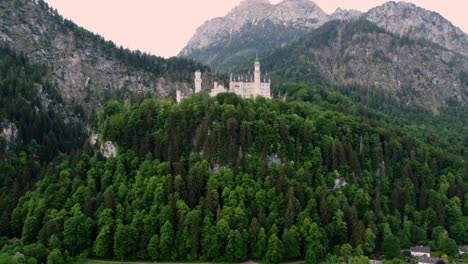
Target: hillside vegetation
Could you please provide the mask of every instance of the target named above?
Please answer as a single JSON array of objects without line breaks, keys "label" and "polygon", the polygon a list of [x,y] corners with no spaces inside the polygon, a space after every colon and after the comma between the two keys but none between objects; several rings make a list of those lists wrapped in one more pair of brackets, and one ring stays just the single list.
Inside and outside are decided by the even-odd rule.
[{"label": "hillside vegetation", "polygon": [[17,200],[27,191],[32,189],[49,162],[56,158],[59,153],[71,152],[81,147],[84,139],[84,127],[82,122],[83,110],[79,107],[73,104],[65,106],[55,86],[46,81],[44,77],[48,69],[43,66],[30,64],[24,55],[20,55],[5,47],[0,47],[0,236],[8,236],[12,235],[9,225],[11,213],[16,206]]},{"label": "hillside vegetation", "polygon": [[168,101],[147,100],[140,104],[121,104],[116,101],[109,101],[99,118],[102,136],[118,145],[119,151],[115,158],[106,159],[87,146],[81,154],[61,157],[46,173],[35,189],[22,197],[11,215],[9,231],[22,240],[19,244],[4,247],[2,253],[13,255],[18,251],[39,260],[50,253],[67,259],[85,252],[88,256],[129,260],[190,261],[196,260],[237,262],[252,259],[274,262],[304,259],[309,263],[317,263],[325,259],[330,263],[337,263],[351,255],[373,257],[380,254],[390,259],[400,256],[400,250],[415,244],[427,244],[452,256],[458,244],[467,244],[468,212],[466,190],[466,163],[461,156],[449,153],[435,143],[431,146],[377,117],[385,117],[370,110],[366,118],[332,110],[339,107],[356,108],[353,103],[331,93],[318,92],[313,94],[314,103],[255,100],[244,100],[232,94],[222,94],[213,99],[203,93],[185,100],[178,105]]}]

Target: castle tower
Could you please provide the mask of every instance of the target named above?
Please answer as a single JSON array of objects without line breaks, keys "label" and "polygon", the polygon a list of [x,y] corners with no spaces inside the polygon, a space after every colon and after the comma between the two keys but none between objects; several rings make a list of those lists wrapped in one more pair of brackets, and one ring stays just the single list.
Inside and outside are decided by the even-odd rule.
[{"label": "castle tower", "polygon": [[180,90],[176,90],[176,102],[179,103],[180,103],[182,99],[182,95]]},{"label": "castle tower", "polygon": [[259,84],[260,82],[261,75],[260,66],[260,62],[258,56],[258,54],[255,61],[255,65],[254,78],[255,83]]},{"label": "castle tower", "polygon": [[195,85],[195,91],[193,92],[197,93],[201,92],[202,86],[202,82],[201,73],[198,69],[195,73],[195,77],[194,81]]}]

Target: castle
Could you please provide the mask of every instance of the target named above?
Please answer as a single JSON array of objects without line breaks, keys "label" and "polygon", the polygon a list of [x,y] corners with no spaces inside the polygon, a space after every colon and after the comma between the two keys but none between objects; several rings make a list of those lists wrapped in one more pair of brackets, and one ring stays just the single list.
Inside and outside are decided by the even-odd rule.
[{"label": "castle", "polygon": [[[213,97],[220,93],[230,92],[236,94],[245,99],[248,98],[256,98],[257,96],[261,96],[271,100],[270,86],[271,84],[268,74],[262,75],[260,67],[261,67],[260,62],[258,56],[256,57],[254,68],[254,73],[245,75],[235,75],[231,74],[230,77],[229,89],[227,89],[221,84],[214,82],[213,88],[209,93],[211,97]],[[198,93],[201,92],[202,82],[201,73],[199,70],[195,72],[195,77],[194,82],[195,86],[194,93]],[[177,90],[176,95],[177,102],[179,102],[184,98],[188,96],[184,94]]]}]

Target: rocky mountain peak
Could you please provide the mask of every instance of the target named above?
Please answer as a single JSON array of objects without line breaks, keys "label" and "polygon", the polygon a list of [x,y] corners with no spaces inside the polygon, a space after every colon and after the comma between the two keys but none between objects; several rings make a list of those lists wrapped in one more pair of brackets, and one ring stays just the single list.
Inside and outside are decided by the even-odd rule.
[{"label": "rocky mountain peak", "polygon": [[207,21],[200,27],[184,49],[180,52],[179,56],[189,56],[195,50],[203,49],[215,43],[228,39],[234,34],[241,31],[242,27],[249,23],[256,23],[260,21],[268,21],[277,25],[286,25],[298,28],[307,28],[311,29],[316,28],[328,21],[329,17],[321,8],[312,1],[308,0],[286,0],[274,5],[267,0],[245,0],[229,12],[225,17],[217,18]]},{"label": "rocky mountain peak", "polygon": [[446,48],[468,56],[468,36],[459,28],[455,26],[449,21],[437,13],[417,6],[411,3],[401,2],[388,2],[370,10],[363,16],[368,20],[387,30],[388,31],[401,36],[409,36],[413,38],[425,39]]},{"label": "rocky mountain peak", "polygon": [[283,0],[283,1],[277,4],[277,5],[281,5],[285,6],[289,5],[290,6],[302,6],[306,5],[311,6],[317,6],[317,5],[314,1],[308,0]]},{"label": "rocky mountain peak", "polygon": [[333,12],[330,16],[331,20],[343,20],[347,21],[348,20],[352,20],[357,19],[361,17],[363,13],[359,11],[351,9],[347,9],[337,8],[334,13]]}]

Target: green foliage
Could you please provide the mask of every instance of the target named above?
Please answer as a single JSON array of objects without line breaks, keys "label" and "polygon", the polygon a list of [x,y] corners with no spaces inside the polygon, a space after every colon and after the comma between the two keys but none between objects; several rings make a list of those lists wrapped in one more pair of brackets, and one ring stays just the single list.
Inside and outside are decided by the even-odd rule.
[{"label": "green foliage", "polygon": [[65,262],[61,252],[57,249],[53,249],[55,250],[52,250],[47,259],[47,264],[64,264]]},{"label": "green foliage", "polygon": [[399,238],[393,235],[389,235],[384,238],[382,247],[382,251],[386,259],[391,259],[399,257],[401,248],[400,247],[400,243]]},{"label": "green foliage", "polygon": [[112,231],[109,226],[105,225],[101,230],[96,238],[94,246],[94,254],[99,257],[108,258],[112,256],[112,248],[113,242]]},{"label": "green foliage", "polygon": [[114,256],[118,259],[122,260],[134,257],[133,255],[136,251],[136,230],[132,227],[127,225],[119,224],[118,223],[114,237]]},{"label": "green foliage", "polygon": [[153,235],[155,236],[152,236],[148,245],[148,255],[150,256],[151,260],[156,261],[159,257],[159,236],[157,235]]},{"label": "green foliage", "polygon": [[64,238],[63,242],[66,249],[74,255],[78,255],[80,253],[91,245],[91,236],[93,231],[93,227],[94,223],[89,217],[87,217],[82,213],[78,204],[72,207],[71,217],[66,220],[64,224],[64,230],[63,232]]},{"label": "green foliage", "polygon": [[[430,146],[389,123],[333,110],[334,103],[354,104],[331,94],[312,95],[316,103],[255,100],[243,100],[234,95],[223,94],[213,98],[201,94],[190,98],[177,105],[168,101],[150,100],[134,105],[109,102],[100,117],[100,128],[105,140],[112,140],[120,149],[115,159],[81,153],[73,156],[63,156],[51,165],[50,171],[37,185],[35,189],[22,197],[13,212],[11,225],[23,233],[22,243],[29,244],[40,242],[51,250],[60,250],[72,257],[84,253],[94,257],[122,260],[192,261],[240,262],[249,259],[274,263],[304,259],[309,263],[320,263],[332,253],[337,254],[345,261],[353,255],[370,257],[383,253],[386,258],[399,257],[399,245],[423,242],[441,245],[465,240],[463,234],[457,235],[453,225],[463,229],[467,217],[464,203],[466,194],[464,172],[466,164],[464,159],[437,146]],[[7,245],[2,252],[22,252],[22,246]]]},{"label": "green foliage", "polygon": [[166,260],[170,260],[172,256],[173,248],[172,249],[174,236],[173,229],[173,227],[169,221],[166,221],[164,225],[162,226],[161,231],[160,246],[159,246],[161,254],[161,259]]},{"label": "green foliage", "polygon": [[356,256],[351,259],[351,264],[368,264],[369,262],[369,258],[366,256]]},{"label": "green foliage", "polygon": [[279,263],[283,258],[284,254],[284,250],[282,241],[280,240],[276,234],[272,234],[269,238],[268,241],[267,252],[266,250],[265,261],[267,263]]},{"label": "green foliage", "polygon": [[291,260],[299,258],[301,255],[301,242],[300,235],[296,227],[292,225],[292,227],[284,232],[282,238],[283,245],[286,259]]},{"label": "green foliage", "polygon": [[340,251],[341,261],[347,263],[350,257],[352,257],[353,249],[351,245],[349,244],[343,244],[341,247]]},{"label": "green foliage", "polygon": [[32,242],[36,239],[39,224],[36,219],[39,215],[31,214],[26,221],[28,226],[22,232],[15,227],[11,226],[13,210],[16,206],[18,199],[26,192],[32,189],[35,183],[41,176],[49,162],[56,158],[59,152],[68,153],[82,146],[84,135],[81,122],[82,116],[72,110],[72,106],[66,107],[54,86],[45,80],[49,71],[45,66],[30,64],[24,55],[17,54],[13,50],[0,45],[0,131],[11,128],[12,136],[5,139],[2,132],[0,138],[0,234],[12,237],[20,237],[25,236],[25,241]]},{"label": "green foliage", "polygon": [[442,253],[447,255],[449,256],[453,256],[456,252],[458,248],[456,241],[453,239],[449,238],[446,231],[445,231],[439,236],[438,241],[438,248]]}]

